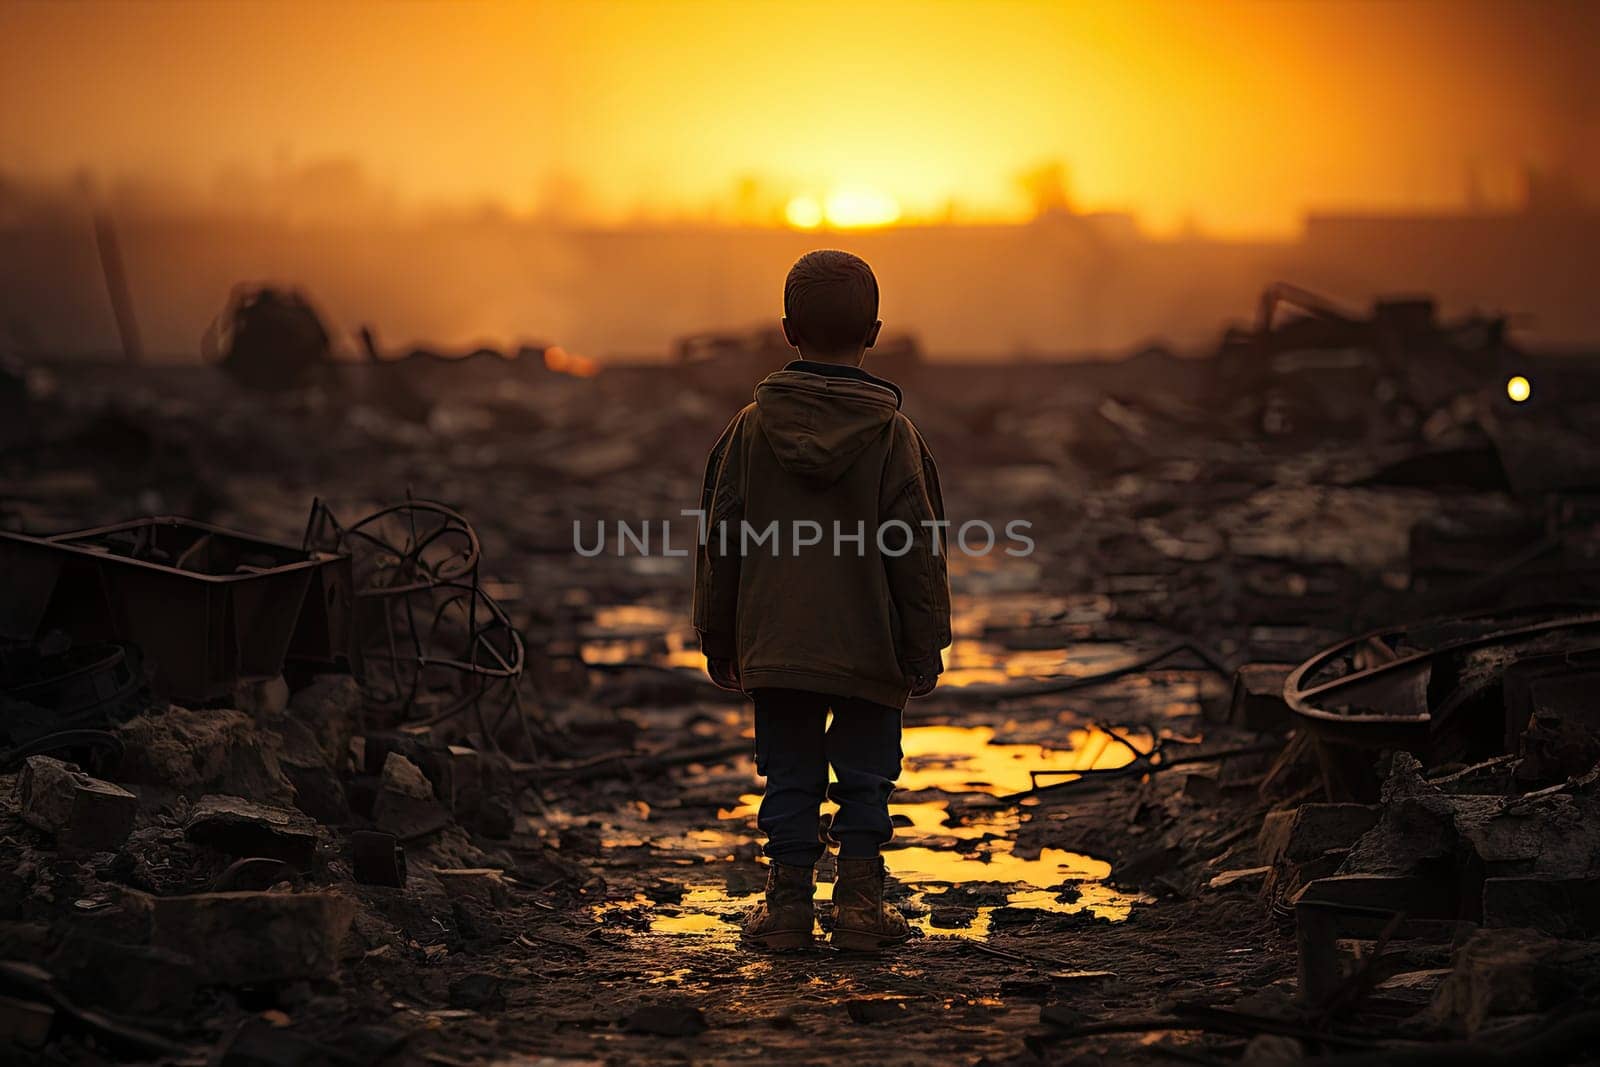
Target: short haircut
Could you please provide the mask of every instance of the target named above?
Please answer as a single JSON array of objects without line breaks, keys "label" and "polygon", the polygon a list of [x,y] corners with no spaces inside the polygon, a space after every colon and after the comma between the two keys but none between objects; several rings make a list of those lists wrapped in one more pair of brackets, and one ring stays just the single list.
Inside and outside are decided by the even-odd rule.
[{"label": "short haircut", "polygon": [[878,316],[879,292],[877,281],[869,265],[858,256],[838,250],[817,250],[803,255],[790,270],[784,288],[784,312],[795,332],[809,347],[823,353],[847,351],[861,345]]}]

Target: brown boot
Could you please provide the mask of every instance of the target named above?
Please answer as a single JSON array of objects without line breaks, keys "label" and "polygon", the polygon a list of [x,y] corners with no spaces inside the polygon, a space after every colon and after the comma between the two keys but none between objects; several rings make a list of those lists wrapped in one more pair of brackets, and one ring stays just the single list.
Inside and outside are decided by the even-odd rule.
[{"label": "brown boot", "polygon": [[905,942],[912,936],[909,924],[894,906],[884,903],[883,895],[885,868],[882,858],[854,859],[840,857],[833,895],[835,919],[831,945],[841,950],[873,951]]},{"label": "brown boot", "polygon": [[750,909],[740,939],[745,946],[777,950],[789,950],[806,948],[812,946],[814,910],[813,898],[814,886],[813,868],[787,865],[772,861],[769,866],[764,900]]}]

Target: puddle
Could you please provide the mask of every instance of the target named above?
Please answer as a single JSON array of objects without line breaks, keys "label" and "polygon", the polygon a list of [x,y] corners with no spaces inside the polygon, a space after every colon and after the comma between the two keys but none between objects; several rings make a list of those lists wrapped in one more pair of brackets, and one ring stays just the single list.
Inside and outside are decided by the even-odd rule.
[{"label": "puddle", "polygon": [[1135,661],[1141,653],[1126,644],[1103,642],[1079,642],[1035,649],[1008,648],[995,642],[974,637],[959,637],[942,653],[946,670],[940,677],[940,685],[998,684],[1025,678],[1039,679],[1080,677],[1117,669]]},{"label": "puddle", "polygon": [[[994,743],[995,729],[988,726],[942,726],[908,727],[902,734],[903,768],[897,789],[903,792],[938,790],[951,793],[982,793],[999,796],[1022,791],[1031,785],[1030,771],[1050,772],[1048,782],[1069,781],[1075,771],[1118,768],[1131,762],[1135,755],[1107,732],[1091,726],[1065,729],[1060,746]],[[1123,734],[1142,752],[1148,752],[1152,742],[1148,733]]]},{"label": "puddle", "polygon": [[[1087,855],[1046,847],[1036,856],[1018,855],[1013,845],[1022,813],[987,799],[1028,787],[1030,770],[1059,772],[1051,781],[1063,780],[1076,771],[1124,766],[1134,754],[1105,731],[1092,727],[1062,728],[1062,746],[994,743],[995,727],[934,725],[907,728],[903,736],[904,764],[899,793],[909,800],[890,804],[897,823],[896,839],[884,853],[894,878],[913,891],[907,904],[915,925],[929,937],[988,938],[1003,907],[1007,921],[1027,920],[1019,911],[1067,915],[1082,912],[1110,921],[1122,921],[1142,898],[1104,885],[1110,865]],[[680,902],[656,904],[644,896],[597,906],[594,916],[601,921],[619,921],[652,934],[703,939],[708,946],[735,946],[742,914],[757,897],[731,895],[727,884],[689,883]],[[738,844],[758,839],[755,821],[761,796],[748,792],[734,806],[718,811],[719,826],[668,835],[625,832],[607,836],[610,847],[644,847],[699,859],[667,859],[696,867],[727,859]],[[1152,743],[1149,733],[1134,733],[1127,739],[1142,752]],[[816,900],[831,900],[832,882],[818,882]],[[966,891],[979,887],[968,906]]]},{"label": "puddle", "polygon": [[687,620],[681,613],[647,605],[620,605],[595,609],[593,619],[581,628],[580,656],[586,664],[613,664],[627,662],[643,662],[665,667],[682,667],[703,670],[706,664]]}]

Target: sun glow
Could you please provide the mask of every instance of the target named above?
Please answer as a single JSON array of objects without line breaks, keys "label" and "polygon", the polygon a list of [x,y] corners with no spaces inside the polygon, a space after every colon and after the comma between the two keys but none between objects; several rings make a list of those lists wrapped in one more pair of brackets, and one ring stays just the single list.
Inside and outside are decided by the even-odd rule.
[{"label": "sun glow", "polygon": [[824,225],[838,229],[862,229],[891,225],[900,220],[902,212],[899,204],[895,198],[874,188],[862,186],[846,186],[831,191],[821,200],[810,194],[797,195],[788,202],[785,212],[786,221],[796,229],[811,230]]},{"label": "sun glow", "polygon": [[824,217],[823,207],[816,198],[808,195],[795,196],[788,204],[785,213],[788,223],[795,228],[805,230],[815,229],[822,224]]}]

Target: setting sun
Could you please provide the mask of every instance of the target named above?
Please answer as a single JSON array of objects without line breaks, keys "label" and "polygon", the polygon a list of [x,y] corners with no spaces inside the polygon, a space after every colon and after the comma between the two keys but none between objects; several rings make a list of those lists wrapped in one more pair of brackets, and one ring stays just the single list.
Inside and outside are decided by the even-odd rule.
[{"label": "setting sun", "polygon": [[805,230],[814,229],[821,225],[824,217],[822,205],[813,196],[803,195],[794,198],[788,203],[785,214],[789,224],[795,228]]},{"label": "setting sun", "polygon": [[799,195],[789,201],[785,210],[785,218],[792,227],[803,230],[815,229],[824,224],[837,229],[860,229],[891,225],[901,218],[901,207],[893,197],[871,188],[852,186],[838,189],[828,194],[822,202],[810,194]]},{"label": "setting sun", "polygon": [[874,189],[861,187],[849,187],[834,191],[828,196],[825,206],[825,214],[830,225],[840,228],[858,228],[888,225],[897,221],[901,215],[899,205],[893,198]]}]

